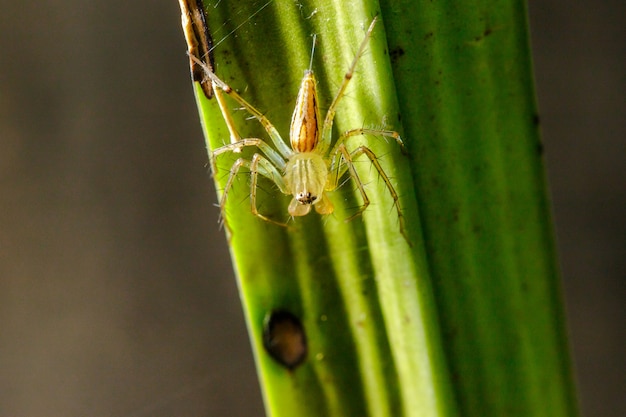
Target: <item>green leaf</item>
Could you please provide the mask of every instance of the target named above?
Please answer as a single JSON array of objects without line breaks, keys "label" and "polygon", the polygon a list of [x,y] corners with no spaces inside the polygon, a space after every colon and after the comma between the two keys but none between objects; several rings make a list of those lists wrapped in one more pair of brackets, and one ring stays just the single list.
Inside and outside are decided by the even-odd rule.
[{"label": "green leaf", "polygon": [[[394,74],[399,93],[420,86],[413,95],[399,94],[405,130],[410,137],[418,137],[413,168],[428,254],[445,340],[446,351],[463,415],[569,416],[577,414],[572,382],[547,194],[533,87],[525,4],[521,1],[484,1],[444,3],[393,1],[386,4],[383,14],[386,20],[396,22],[387,27],[390,51],[402,51],[394,66]],[[410,23],[400,17],[407,14],[414,15]]]},{"label": "green leaf", "polygon": [[[313,33],[319,34],[312,67],[318,79],[322,114],[330,104],[374,16],[380,18],[337,113],[334,137],[354,127],[384,128],[399,131],[410,154],[405,157],[395,142],[372,136],[350,139],[350,149],[364,143],[372,149],[398,192],[411,246],[401,235],[393,199],[366,157],[361,157],[357,167],[372,203],[361,217],[345,222],[362,202],[351,181],[331,195],[336,211],[323,219],[315,213],[290,221],[288,229],[263,221],[251,214],[249,176],[243,169],[228,195],[226,216],[232,231],[230,244],[268,416],[567,416],[576,414],[564,326],[534,100],[524,3],[511,0],[494,2],[310,1],[296,3],[280,1],[207,4],[209,25],[215,41],[216,74],[270,119],[286,141],[302,71],[309,67]],[[215,99],[207,101],[198,85],[195,93],[210,150],[229,142],[229,134]],[[270,181],[259,180],[258,210],[278,222],[286,221],[288,200]],[[240,136],[268,139],[262,127],[226,96]],[[269,333],[292,350],[272,352],[263,345],[270,318],[278,315],[295,321]],[[219,157],[215,179],[222,190],[230,168],[238,157],[250,158],[254,150]],[[304,353],[302,332],[306,340],[306,355],[300,365],[281,359]]]}]

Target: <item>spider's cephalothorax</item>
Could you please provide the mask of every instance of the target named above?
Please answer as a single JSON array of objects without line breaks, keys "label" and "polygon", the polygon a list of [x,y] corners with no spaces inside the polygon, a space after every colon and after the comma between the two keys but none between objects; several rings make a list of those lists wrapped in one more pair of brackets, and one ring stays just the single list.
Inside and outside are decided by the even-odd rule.
[{"label": "spider's cephalothorax", "polygon": [[346,131],[333,144],[332,129],[336,109],[354,72],[356,65],[366,46],[376,23],[376,17],[370,25],[363,41],[343,81],[322,122],[319,112],[315,76],[311,69],[306,70],[300,88],[290,126],[290,146],[288,146],[268,119],[191,54],[191,59],[202,66],[214,86],[218,100],[222,92],[233,98],[261,123],[268,134],[273,147],[259,138],[240,138],[237,134],[230,115],[221,107],[233,142],[212,151],[211,162],[213,173],[217,172],[216,160],[219,155],[229,152],[240,152],[243,147],[255,147],[259,150],[250,159],[240,158],[232,165],[227,183],[224,188],[220,204],[221,213],[227,228],[225,210],[228,194],[241,167],[249,168],[251,177],[250,186],[251,211],[254,215],[266,221],[283,226],[287,225],[272,219],[259,212],[256,205],[258,175],[268,178],[284,193],[293,197],[287,209],[291,216],[304,216],[310,212],[312,205],[319,214],[331,214],[334,208],[326,193],[337,189],[343,176],[348,173],[355,183],[364,203],[349,220],[359,215],[366,209],[370,202],[352,161],[363,154],[369,159],[383,180],[393,200],[397,210],[401,233],[406,237],[398,196],[388,177],[382,168],[375,154],[369,147],[362,145],[348,151],[346,140],[354,136],[367,135],[391,137],[403,148],[403,143],[397,131],[359,128]]}]

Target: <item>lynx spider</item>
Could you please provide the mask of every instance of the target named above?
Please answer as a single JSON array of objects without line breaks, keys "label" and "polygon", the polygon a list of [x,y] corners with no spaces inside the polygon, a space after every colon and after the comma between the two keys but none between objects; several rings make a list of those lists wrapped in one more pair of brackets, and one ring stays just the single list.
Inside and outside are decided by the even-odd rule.
[{"label": "lynx spider", "polygon": [[[217,172],[216,160],[219,155],[229,152],[238,153],[245,147],[256,147],[258,151],[250,159],[240,158],[233,164],[219,204],[225,227],[231,232],[225,217],[226,200],[241,167],[248,168],[251,176],[250,191],[251,213],[265,221],[287,228],[287,224],[276,221],[259,212],[256,205],[258,174],[273,182],[282,193],[293,196],[287,210],[292,217],[308,215],[313,205],[319,214],[331,214],[334,208],[326,193],[334,191],[341,185],[340,180],[347,171],[355,183],[363,200],[362,206],[346,222],[360,215],[371,204],[354,165],[354,159],[364,154],[371,162],[384,182],[395,204],[401,232],[408,242],[404,226],[404,219],[399,203],[398,195],[374,152],[364,144],[349,152],[345,143],[348,138],[361,135],[374,135],[393,138],[404,152],[404,143],[396,131],[377,129],[357,128],[346,131],[339,137],[332,148],[332,128],[337,106],[354,74],[356,65],[366,46],[377,21],[376,16],[371,23],[361,44],[328,110],[321,126],[316,87],[317,82],[310,65],[304,73],[291,122],[289,147],[269,120],[216,75],[212,70],[190,53],[190,58],[202,67],[216,90],[218,88],[231,97],[260,122],[266,131],[274,147],[259,138],[239,138],[229,113],[224,115],[233,142],[213,150],[210,160],[213,172]],[[221,107],[223,114],[226,107]]]}]

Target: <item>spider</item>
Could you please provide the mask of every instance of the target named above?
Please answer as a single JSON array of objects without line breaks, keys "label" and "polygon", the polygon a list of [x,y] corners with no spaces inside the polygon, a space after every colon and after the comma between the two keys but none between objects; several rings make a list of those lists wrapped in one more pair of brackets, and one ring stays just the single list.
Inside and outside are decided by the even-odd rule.
[{"label": "spider", "polygon": [[257,151],[251,159],[239,158],[233,164],[219,204],[221,215],[227,230],[231,232],[225,218],[226,201],[240,168],[245,167],[250,171],[250,201],[252,214],[267,222],[287,228],[287,224],[274,220],[259,212],[256,203],[258,176],[262,176],[273,182],[282,193],[293,196],[288,207],[288,213],[293,217],[308,215],[312,207],[321,215],[332,214],[334,207],[326,193],[336,190],[342,184],[340,180],[347,172],[354,181],[363,201],[359,209],[347,221],[361,215],[370,203],[363,184],[355,168],[354,159],[364,154],[368,158],[384,182],[394,202],[399,220],[400,231],[408,242],[398,195],[380,164],[376,155],[369,147],[362,145],[351,151],[346,146],[347,139],[361,135],[373,135],[393,138],[404,152],[404,144],[398,132],[389,130],[358,128],[349,130],[340,135],[333,145],[332,130],[336,110],[354,73],[358,60],[363,53],[377,21],[376,16],[371,23],[361,44],[330,106],[322,124],[319,111],[316,87],[317,82],[311,67],[304,72],[291,122],[289,135],[290,148],[285,142],[270,121],[258,110],[246,101],[202,62],[190,53],[190,58],[202,67],[216,90],[221,89],[258,120],[266,131],[274,147],[259,138],[239,138],[233,125],[230,114],[224,114],[233,142],[213,150],[210,158],[213,174],[217,172],[216,159],[227,152],[240,153],[244,147],[256,147]]}]

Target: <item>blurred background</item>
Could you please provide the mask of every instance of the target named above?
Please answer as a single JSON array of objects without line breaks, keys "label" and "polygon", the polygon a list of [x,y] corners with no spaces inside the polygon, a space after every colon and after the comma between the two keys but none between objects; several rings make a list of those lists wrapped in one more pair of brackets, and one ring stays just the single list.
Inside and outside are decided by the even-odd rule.
[{"label": "blurred background", "polygon": [[[264,413],[224,235],[217,227],[216,199],[206,164],[207,159],[191,88],[177,1],[153,0],[149,2],[53,0],[0,1],[0,417],[157,416],[260,416]],[[535,72],[572,344],[583,411],[586,416],[621,417],[626,415],[624,304],[626,289],[626,26],[626,3],[621,0],[574,2],[563,0],[530,1]]]}]

